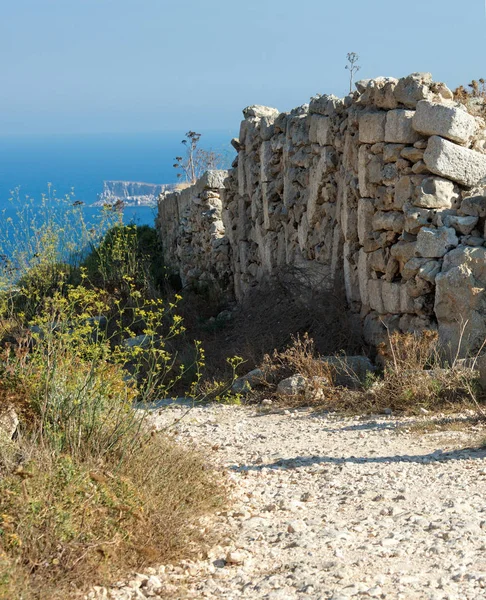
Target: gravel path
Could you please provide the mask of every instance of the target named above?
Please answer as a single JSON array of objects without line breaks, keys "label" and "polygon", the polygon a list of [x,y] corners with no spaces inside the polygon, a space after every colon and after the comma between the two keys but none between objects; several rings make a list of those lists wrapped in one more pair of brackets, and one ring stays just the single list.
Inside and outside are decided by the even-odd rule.
[{"label": "gravel path", "polygon": [[[180,438],[194,440],[226,468],[234,482],[235,503],[227,514],[219,515],[214,525],[222,534],[223,544],[212,549],[206,559],[148,571],[115,589],[92,592],[90,598],[184,598],[298,600],[310,599],[337,600],[355,598],[480,600],[486,597],[486,452],[464,449],[473,437],[472,432],[443,432],[419,436],[404,429],[410,420],[391,418],[345,418],[302,410],[263,413],[246,407],[211,406],[193,409],[177,426]],[[177,419],[185,409],[176,407],[152,413],[151,420],[159,428]]]}]

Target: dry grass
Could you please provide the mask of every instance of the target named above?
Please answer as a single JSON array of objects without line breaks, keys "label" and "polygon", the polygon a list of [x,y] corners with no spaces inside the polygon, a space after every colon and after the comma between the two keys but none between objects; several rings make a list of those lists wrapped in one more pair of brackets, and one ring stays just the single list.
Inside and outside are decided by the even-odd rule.
[{"label": "dry grass", "polygon": [[195,553],[208,539],[207,532],[202,532],[199,520],[225,504],[225,485],[199,454],[180,446],[164,435],[157,434],[146,438],[131,458],[120,466],[113,460],[94,463],[74,461],[69,455],[58,456],[31,444],[22,443],[12,444],[8,452],[16,458],[16,466],[0,480],[0,598],[4,600],[17,598],[25,600],[64,599],[95,584],[106,583],[133,569],[140,569],[151,564],[159,564]]},{"label": "dry grass", "polygon": [[[266,356],[261,366],[265,374],[264,388],[253,396],[256,401],[271,397],[278,405],[293,406],[312,406],[319,409],[342,411],[356,414],[381,413],[387,409],[404,414],[420,414],[421,409],[456,412],[477,407],[477,393],[476,374],[473,370],[462,367],[443,368],[436,332],[426,331],[419,335],[393,333],[387,342],[378,349],[384,368],[380,376],[370,373],[356,390],[335,383],[337,370],[346,372],[345,359],[337,356],[335,365],[329,365],[323,362],[309,336],[296,337],[286,350]],[[309,383],[303,393],[293,396],[280,396],[276,390],[279,381],[297,373],[303,375]],[[359,381],[353,373],[349,373],[349,380]]]}]

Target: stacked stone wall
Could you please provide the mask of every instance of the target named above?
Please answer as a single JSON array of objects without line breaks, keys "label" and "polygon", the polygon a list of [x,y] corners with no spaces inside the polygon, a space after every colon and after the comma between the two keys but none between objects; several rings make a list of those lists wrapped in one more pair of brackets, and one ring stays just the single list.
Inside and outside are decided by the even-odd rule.
[{"label": "stacked stone wall", "polygon": [[380,341],[387,330],[414,331],[438,327],[442,341],[455,349],[462,340],[462,352],[476,348],[486,336],[486,260],[485,235],[486,205],[486,138],[484,121],[453,101],[452,92],[443,84],[433,82],[429,74],[415,74],[402,79],[382,78],[358,82],[356,92],[342,99],[332,96],[316,96],[307,104],[284,114],[268,107],[254,106],[245,109],[239,139],[232,141],[239,153],[230,172],[210,172],[192,188],[167,196],[159,204],[158,226],[168,262],[189,282],[203,278],[216,282],[220,280],[241,301],[251,289],[287,266],[311,280],[317,290],[343,286],[348,309],[360,317],[365,337],[372,344]]}]

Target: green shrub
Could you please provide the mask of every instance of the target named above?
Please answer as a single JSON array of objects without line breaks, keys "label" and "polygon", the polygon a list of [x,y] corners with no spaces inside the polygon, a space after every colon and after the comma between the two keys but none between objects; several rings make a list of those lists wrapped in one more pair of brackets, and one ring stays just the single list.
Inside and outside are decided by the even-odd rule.
[{"label": "green shrub", "polygon": [[99,245],[93,246],[92,250],[83,262],[89,281],[110,291],[126,290],[126,278],[133,282],[138,289],[142,289],[149,293],[162,290],[165,284],[165,270],[163,266],[161,248],[155,229],[146,225],[140,226],[119,224],[109,230]]}]

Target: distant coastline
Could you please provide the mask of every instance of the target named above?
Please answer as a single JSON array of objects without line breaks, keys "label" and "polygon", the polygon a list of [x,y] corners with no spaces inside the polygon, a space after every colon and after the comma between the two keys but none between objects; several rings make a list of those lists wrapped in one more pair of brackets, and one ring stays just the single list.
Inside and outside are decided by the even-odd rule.
[{"label": "distant coastline", "polygon": [[160,194],[169,192],[175,190],[176,184],[158,184],[142,182],[124,181],[103,181],[103,191],[99,194],[97,200],[91,205],[97,207],[118,205],[121,207],[155,207]]}]

